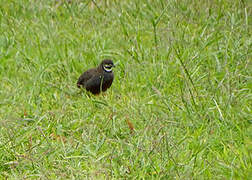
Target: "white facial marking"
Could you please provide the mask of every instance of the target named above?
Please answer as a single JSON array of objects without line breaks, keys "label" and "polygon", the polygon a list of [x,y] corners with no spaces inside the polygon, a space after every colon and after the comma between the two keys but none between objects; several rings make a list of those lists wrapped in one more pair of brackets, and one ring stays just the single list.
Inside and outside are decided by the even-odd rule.
[{"label": "white facial marking", "polygon": [[111,72],[112,70],[112,66],[110,65],[105,64],[103,67],[106,72]]}]

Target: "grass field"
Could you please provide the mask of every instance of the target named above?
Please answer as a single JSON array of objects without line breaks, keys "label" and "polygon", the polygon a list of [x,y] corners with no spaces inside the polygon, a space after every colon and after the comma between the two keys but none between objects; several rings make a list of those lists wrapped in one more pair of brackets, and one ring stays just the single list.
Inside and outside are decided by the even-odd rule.
[{"label": "grass field", "polygon": [[[0,0],[0,179],[85,179],[189,179],[252,179],[252,20],[252,0],[207,0],[203,1],[189,0],[107,0],[102,1],[74,0],[70,2],[62,0]],[[84,70],[98,65],[105,58],[111,58],[117,63],[113,85],[106,93],[99,96],[91,96],[84,91],[80,91],[76,86],[77,79]]]}]

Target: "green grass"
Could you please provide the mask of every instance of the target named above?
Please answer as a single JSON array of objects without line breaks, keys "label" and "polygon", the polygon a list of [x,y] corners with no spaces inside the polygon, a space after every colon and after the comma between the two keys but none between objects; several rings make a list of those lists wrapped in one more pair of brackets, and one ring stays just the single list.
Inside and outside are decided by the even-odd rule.
[{"label": "green grass", "polygon": [[[251,179],[252,175],[252,64],[252,3],[248,0],[215,0],[203,1],[185,0],[175,1],[125,0],[89,1],[73,0],[71,4],[65,1],[1,0],[0,5],[0,179],[37,179],[81,179],[85,178],[98,179]],[[78,77],[84,70],[98,65],[103,58],[111,58],[118,64],[114,71],[116,79],[106,95],[90,96],[84,91],[80,92],[76,85]]]}]

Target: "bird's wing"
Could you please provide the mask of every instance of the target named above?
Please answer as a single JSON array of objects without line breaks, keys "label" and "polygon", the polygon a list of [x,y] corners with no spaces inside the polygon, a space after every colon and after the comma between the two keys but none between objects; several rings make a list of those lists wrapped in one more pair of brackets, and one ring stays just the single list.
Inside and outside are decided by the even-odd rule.
[{"label": "bird's wing", "polygon": [[85,84],[86,89],[89,90],[96,89],[99,90],[96,88],[101,88],[100,85],[101,87],[102,76],[94,76],[88,80]]},{"label": "bird's wing", "polygon": [[81,75],[78,80],[77,84],[78,86],[82,85],[85,86],[86,82],[93,77],[96,72],[95,71],[97,70],[93,69],[89,69],[91,70],[88,70]]}]

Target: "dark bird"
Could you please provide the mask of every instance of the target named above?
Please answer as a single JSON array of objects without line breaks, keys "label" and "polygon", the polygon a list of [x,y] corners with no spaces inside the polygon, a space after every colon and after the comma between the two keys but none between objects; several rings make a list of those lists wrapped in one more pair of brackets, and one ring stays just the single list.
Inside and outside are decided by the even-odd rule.
[{"label": "dark bird", "polygon": [[102,90],[103,92],[107,90],[112,84],[114,77],[114,75],[112,69],[115,66],[112,60],[106,59],[101,62],[101,63],[97,68],[93,68],[86,71],[80,76],[77,83],[77,87],[79,88],[83,87],[88,91],[89,91],[93,94],[99,94],[101,91]]}]

